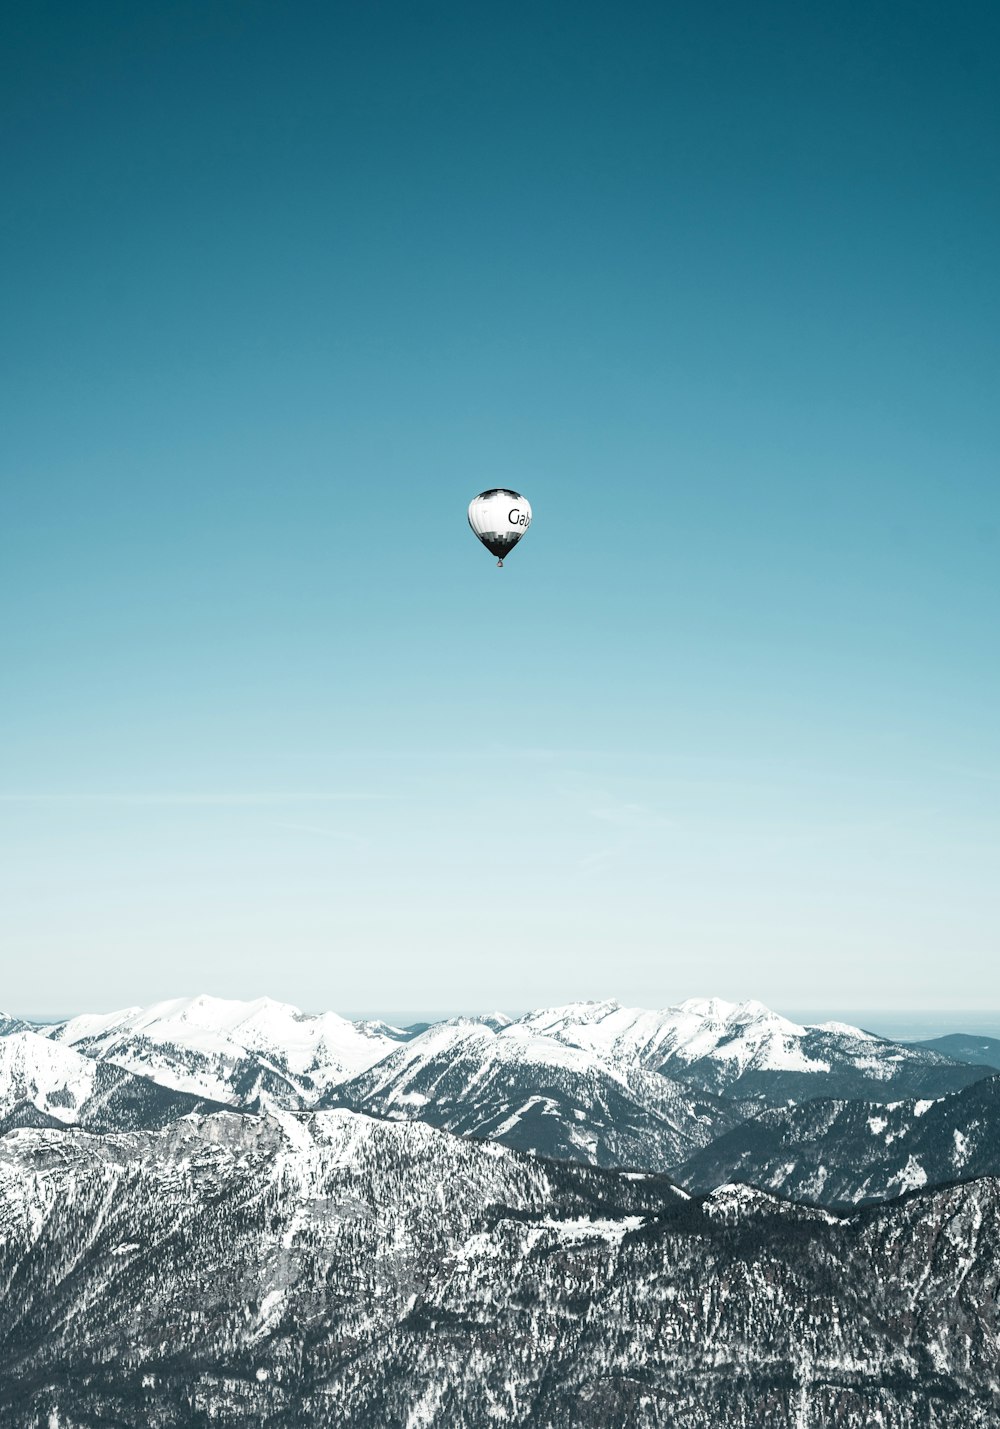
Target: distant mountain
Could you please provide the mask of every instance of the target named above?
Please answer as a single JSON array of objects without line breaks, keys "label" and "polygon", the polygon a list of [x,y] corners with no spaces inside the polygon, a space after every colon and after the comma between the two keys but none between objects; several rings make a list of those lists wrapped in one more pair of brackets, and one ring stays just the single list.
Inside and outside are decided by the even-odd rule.
[{"label": "distant mountain", "polygon": [[973,1064],[987,1066],[994,1070],[1000,1071],[1000,1039],[962,1033],[956,1033],[913,1044],[918,1047],[932,1050],[957,1060]]},{"label": "distant mountain", "polygon": [[820,1095],[888,1101],[911,1096],[940,1096],[970,1084],[986,1074],[933,1049],[895,1043],[846,1024],[831,1022],[806,1027],[796,1024],[753,1001],[736,1004],[717,999],[692,999],[660,1012],[626,1008],[616,1002],[582,1003],[530,1013],[516,1024],[616,1063],[634,1062],[702,1091],[733,1098],[754,1099],[762,1105],[779,1105]]},{"label": "distant mountain", "polygon": [[889,1104],[817,1099],[791,1108],[768,1110],[730,1131],[694,1155],[676,1174],[690,1190],[704,1191],[736,1179],[799,1200],[839,1206],[889,1199],[916,1188],[1000,1173],[1000,1076],[994,1076],[941,1099],[896,1102]]},{"label": "distant mountain", "polygon": [[[905,1093],[944,1092],[974,1084],[988,1073],[929,1050],[910,1049],[841,1024],[802,1028],[756,1004],[693,1001],[658,1012],[623,1007],[615,1002],[577,1004],[534,1012],[496,1027],[460,1019],[432,1027],[356,1077],[330,1089],[320,1106],[344,1105],[392,1120],[418,1120],[462,1135],[494,1138],[517,1148],[602,1166],[666,1172],[710,1154],[717,1140],[762,1107],[841,1090],[886,1102]],[[849,1159],[842,1162],[846,1188],[852,1185]]]},{"label": "distant mountain", "polygon": [[457,1134],[494,1139],[531,1152],[602,1166],[672,1171],[757,1110],[820,1097],[888,1102],[940,1096],[988,1076],[988,1069],[950,1058],[935,1049],[900,1045],[840,1023],[800,1027],[757,1003],[696,999],[659,1011],[623,1007],[618,1002],[581,1003],[535,1011],[513,1021],[500,1013],[436,1024],[417,1034],[378,1022],[351,1022],[331,1012],[312,1016],[266,998],[241,1003],[203,996],[105,1015],[86,1015],[39,1031],[60,1045],[150,1079],[168,1089],[250,1110],[348,1107],[392,1120],[419,1120]]},{"label": "distant mountain", "polygon": [[12,1034],[10,1033],[29,1031],[35,1030],[31,1024],[18,1018],[9,1016],[0,1012],[0,1037]]},{"label": "distant mountain", "polygon": [[355,1078],[332,1089],[320,1105],[344,1105],[392,1120],[419,1120],[461,1135],[491,1138],[544,1156],[563,1157],[600,1166],[667,1170],[742,1118],[742,1109],[709,1094],[695,1093],[631,1060],[606,1060],[596,1051],[577,1048],[532,1031],[529,1024],[456,1020],[432,1027]]},{"label": "distant mountain", "polygon": [[86,1014],[44,1030],[53,1040],[73,1047],[87,1056],[108,1061],[189,1094],[241,1106],[306,1107],[318,1101],[328,1087],[358,1073],[406,1040],[408,1033],[379,1022],[352,1022],[331,1012],[313,1016],[265,997],[248,1003],[199,995],[103,1015]]},{"label": "distant mountain", "polygon": [[663,1179],[538,1160],[490,1143],[461,1140],[420,1125],[382,1123],[341,1111],[257,1119],[229,1113],[178,1120],[160,1132],[107,1135],[20,1130],[0,1140],[0,1344],[0,1422],[25,1429],[200,1425],[265,1429],[386,1429],[541,1429],[644,1429],[838,1425],[838,1429],[994,1429],[1000,1418],[995,1272],[1000,1256],[1000,1189],[993,1179],[915,1196],[844,1219],[734,1186],[693,1202]]},{"label": "distant mountain", "polygon": [[109,1063],[96,1062],[28,1030],[0,1036],[0,1135],[18,1127],[61,1128],[76,1126],[97,1131],[118,1131],[138,1128],[155,1129],[181,1116],[215,1109],[219,1104],[173,1091]]}]

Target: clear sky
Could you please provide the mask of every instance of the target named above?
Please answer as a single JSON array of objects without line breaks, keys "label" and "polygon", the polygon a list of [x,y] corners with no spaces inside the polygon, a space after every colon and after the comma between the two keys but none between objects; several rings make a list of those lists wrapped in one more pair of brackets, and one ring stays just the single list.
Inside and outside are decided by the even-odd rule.
[{"label": "clear sky", "polygon": [[[515,1007],[609,995],[653,1006],[704,993],[807,1008],[1000,1006],[1000,104],[1000,9],[994,3],[422,3],[8,2],[0,51],[0,463],[0,1008],[61,1012],[198,992],[275,996],[312,1008]],[[498,484],[524,491],[536,512],[530,533],[500,572],[465,525],[470,496]]]}]

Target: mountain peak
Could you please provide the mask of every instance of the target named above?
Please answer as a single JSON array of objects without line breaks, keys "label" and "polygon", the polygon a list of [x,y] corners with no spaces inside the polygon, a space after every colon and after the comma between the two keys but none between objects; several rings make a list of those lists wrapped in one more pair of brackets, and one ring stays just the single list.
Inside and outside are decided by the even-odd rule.
[{"label": "mountain peak", "polygon": [[265,996],[243,1001],[203,993],[105,1015],[83,1015],[53,1029],[49,1035],[55,1040],[182,1090],[221,1102],[247,1096],[246,1087],[290,1106],[308,1105],[319,1098],[328,1085],[371,1065],[399,1044],[400,1034],[368,1024],[354,1023],[335,1013],[306,1014],[296,1007]]},{"label": "mountain peak", "polygon": [[699,1017],[716,1021],[723,1021],[729,1018],[739,1005],[718,997],[690,997],[678,1004],[676,1010]]},{"label": "mountain peak", "polygon": [[0,1037],[0,1106],[4,1111],[20,1102],[28,1102],[60,1121],[72,1120],[74,1111],[91,1093],[97,1074],[97,1066],[93,1061],[30,1030],[23,1030]]}]

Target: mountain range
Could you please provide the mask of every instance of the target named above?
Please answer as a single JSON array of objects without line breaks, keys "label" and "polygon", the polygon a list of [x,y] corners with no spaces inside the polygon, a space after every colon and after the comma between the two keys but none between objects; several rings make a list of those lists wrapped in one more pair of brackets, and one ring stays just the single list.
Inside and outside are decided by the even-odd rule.
[{"label": "mountain range", "polygon": [[25,1429],[187,1425],[446,1429],[528,1426],[717,1429],[721,1426],[984,1429],[1000,1420],[996,1280],[1000,1243],[1000,1187],[993,1178],[904,1198],[842,1218],[735,1185],[694,1200],[663,1178],[546,1160],[413,1124],[391,1124],[342,1109],[331,1112],[189,1115],[158,1131],[105,1134],[18,1129],[0,1140],[1,1421]]},{"label": "mountain range", "polygon": [[[201,995],[110,1014],[90,1014],[16,1035],[53,1044],[55,1049],[161,1089],[163,1116],[191,1109],[179,1096],[253,1112],[345,1108],[392,1121],[420,1122],[464,1136],[494,1139],[519,1149],[593,1165],[670,1173],[702,1190],[735,1177],[801,1197],[815,1184],[814,1200],[846,1204],[894,1193],[925,1176],[931,1184],[961,1176],[952,1130],[975,1140],[975,1129],[949,1126],[951,1101],[931,1117],[911,1165],[904,1136],[863,1142],[869,1154],[882,1157],[877,1167],[862,1155],[856,1129],[879,1117],[855,1108],[941,1101],[994,1075],[977,1038],[966,1061],[936,1046],[897,1043],[843,1023],[796,1024],[758,1004],[696,998],[660,1011],[628,1008],[610,1000],[537,1010],[512,1020],[501,1014],[455,1019],[420,1029],[395,1028],[383,1021],[352,1022],[331,1012],[311,1015],[267,998],[242,1003]],[[809,1105],[818,1098],[841,1105],[820,1141]],[[32,1118],[0,1081],[0,1115]],[[59,1116],[44,1097],[31,1101],[38,1114]],[[806,1143],[823,1156],[811,1170]],[[67,1119],[90,1125],[90,1111]],[[125,1126],[157,1124],[151,1119],[121,1123]],[[931,1151],[927,1136],[944,1138]],[[783,1137],[791,1149],[779,1160]]]},{"label": "mountain range", "polygon": [[244,1002],[203,996],[161,1002],[148,1008],[133,1007],[108,1015],[83,1015],[43,1029],[45,1035],[88,1056],[113,1063],[179,1090],[244,1106],[257,1103],[300,1108],[314,1104],[329,1087],[385,1056],[407,1033],[379,1022],[352,1022],[331,1011],[314,1016],[268,998]]},{"label": "mountain range", "polygon": [[795,1106],[768,1110],[743,1122],[691,1156],[675,1173],[688,1189],[704,1190],[735,1179],[802,1201],[841,1207],[889,1199],[916,1188],[1000,1173],[1000,1075],[994,1075],[942,1098],[881,1103],[818,1099]]},{"label": "mountain range", "polygon": [[0,1423],[31,1429],[94,1429],[98,1426],[467,1429],[496,1425],[712,1429],[722,1426],[978,1429],[999,1424],[1000,1077],[983,1039],[902,1045],[839,1022],[800,1026],[758,1004],[699,999],[657,1012],[600,1002],[406,1028],[301,1012],[282,1003],[195,997],[42,1027],[0,1017]]},{"label": "mountain range", "polygon": [[741,1109],[710,1093],[699,1092],[647,1069],[634,1059],[603,1057],[536,1032],[523,1022],[497,1027],[459,1020],[432,1027],[356,1077],[333,1089],[320,1105],[343,1105],[391,1120],[417,1120],[459,1134],[493,1139],[542,1155],[565,1158],[602,1166],[668,1171],[742,1117]]},{"label": "mountain range", "polygon": [[155,1128],[188,1114],[216,1109],[219,1104],[133,1074],[111,1062],[93,1060],[47,1040],[31,1030],[17,1030],[0,1037],[0,1135],[20,1125],[56,1129],[78,1126],[97,1131],[125,1130],[137,1127]]}]

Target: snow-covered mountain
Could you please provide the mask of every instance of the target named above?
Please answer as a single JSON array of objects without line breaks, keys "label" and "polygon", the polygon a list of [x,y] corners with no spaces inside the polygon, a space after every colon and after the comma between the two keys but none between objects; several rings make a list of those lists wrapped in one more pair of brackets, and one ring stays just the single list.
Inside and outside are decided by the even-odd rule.
[{"label": "snow-covered mountain", "polygon": [[667,1171],[743,1117],[740,1107],[708,1094],[699,1094],[643,1067],[636,1059],[617,1058],[574,1046],[534,1030],[528,1022],[489,1023],[457,1020],[433,1026],[352,1080],[332,1090],[322,1104],[350,1106],[391,1120],[420,1120],[458,1134],[492,1138],[546,1156],[565,1157],[595,1165]]},{"label": "snow-covered mountain", "polygon": [[883,1102],[941,1096],[990,1075],[988,1068],[951,1059],[935,1049],[897,1044],[840,1023],[802,1027],[757,1004],[698,998],[660,1011],[631,1008],[609,1001],[542,1009],[513,1020],[500,1014],[433,1025],[418,1035],[376,1022],[351,1022],[332,1012],[312,1016],[266,998],[243,1003],[202,996],[104,1015],[84,1015],[43,1031],[53,1043],[153,1080],[164,1088],[250,1110],[350,1107],[393,1120],[418,1120],[459,1134],[492,1138],[523,1149],[597,1165],[672,1171],[758,1110],[822,1096]]},{"label": "snow-covered mountain", "polygon": [[994,1075],[964,1090],[939,1099],[880,1103],[816,1100],[795,1107],[767,1110],[730,1131],[696,1154],[676,1174],[689,1189],[703,1191],[735,1179],[800,1200],[840,1207],[889,1198],[919,1187],[1000,1174],[1000,1076]]},{"label": "snow-covered mountain", "polygon": [[330,1086],[358,1073],[396,1047],[409,1034],[380,1022],[352,1022],[332,1012],[311,1015],[267,997],[245,1002],[202,996],[165,1001],[146,1008],[133,1007],[115,1013],[83,1015],[43,1030],[54,1040],[73,1047],[89,1057],[106,1060],[178,1090],[240,1106],[260,1104],[299,1108],[314,1104]]},{"label": "snow-covered mountain", "polygon": [[30,1024],[18,1018],[9,1016],[0,1012],[0,1038],[15,1032],[19,1032],[35,1030]]},{"label": "snow-covered mountain", "polygon": [[530,1013],[517,1025],[618,1064],[633,1062],[704,1091],[777,1105],[820,1095],[891,1100],[909,1096],[938,1096],[971,1084],[988,1073],[929,1048],[895,1043],[846,1024],[830,1022],[809,1026],[798,1025],[752,1000],[737,1004],[713,998],[691,999],[662,1011],[627,1008],[614,1001],[577,1004]]},{"label": "snow-covered mountain", "polygon": [[[930,1047],[895,1043],[838,1022],[801,1027],[756,1002],[730,1003],[717,999],[691,999],[678,1006],[656,1011],[624,1007],[615,1001],[580,1003],[532,1012],[512,1021],[499,1014],[466,1021],[490,1034],[478,1041],[492,1066],[501,1047],[512,1063],[564,1066],[568,1073],[655,1072],[703,1093],[778,1105],[819,1095],[890,1100],[911,1096],[938,1096],[970,1084],[989,1072]],[[329,1099],[328,1093],[408,1046],[435,1059],[442,1054],[437,1024],[419,1036],[380,1022],[352,1022],[330,1011],[313,1016],[267,998],[243,1002],[200,996],[107,1014],[86,1014],[40,1032],[89,1056],[111,1061],[173,1088],[243,1106],[259,1103],[303,1109]],[[401,1063],[398,1057],[386,1067],[390,1077]],[[473,1055],[474,1043],[468,1038],[463,1056]],[[417,1052],[402,1061],[412,1067]]]},{"label": "snow-covered mountain", "polygon": [[18,1126],[54,1127],[78,1126],[99,1130],[160,1127],[170,1120],[195,1112],[213,1109],[218,1104],[173,1091],[109,1063],[96,1062],[27,1029],[0,1036],[0,1134]]},{"label": "snow-covered mountain", "polygon": [[1000,1189],[993,1179],[920,1195],[843,1218],[733,1186],[692,1202],[663,1179],[538,1160],[491,1143],[458,1139],[421,1125],[381,1123],[339,1111],[258,1119],[230,1113],[179,1120],[160,1132],[110,1135],[22,1130],[0,1139],[0,1332],[0,1422],[24,1429],[188,1425],[442,1429],[603,1429],[612,1424],[644,1429],[838,1425],[838,1429],[988,1429],[1000,1422],[996,1266],[1000,1258]]},{"label": "snow-covered mountain", "polygon": [[[650,1429],[838,1425],[842,1429],[985,1429],[1000,1422],[996,1269],[1000,1257],[1000,1077],[927,1048],[903,1047],[841,1024],[802,1028],[754,1003],[691,1002],[655,1013],[604,1002],[439,1024],[419,1034],[273,1004],[195,998],[29,1031],[12,1019],[0,1039],[0,1423],[27,1429],[93,1429],[97,1424],[350,1429],[487,1429],[497,1425]],[[688,1192],[655,1171],[683,1164]],[[800,1203],[804,1199],[854,1207],[850,1215]]]},{"label": "snow-covered mountain", "polygon": [[693,1001],[659,1012],[628,1008],[614,1002],[578,1004],[531,1013],[515,1021],[492,1026],[459,1020],[429,1028],[357,1077],[331,1089],[319,1105],[345,1105],[393,1120],[419,1120],[465,1135],[494,1138],[521,1148],[598,1165],[670,1172],[756,1111],[770,1104],[837,1093],[888,1101],[903,1095],[938,1095],[976,1083],[989,1071],[952,1060],[935,1051],[908,1048],[839,1023],[804,1028],[768,1011],[760,1004]]}]

